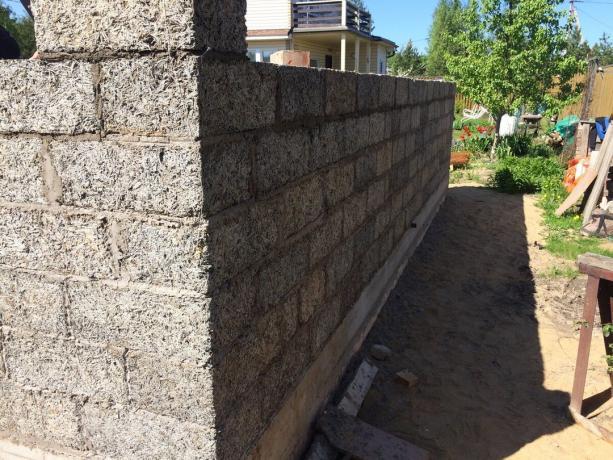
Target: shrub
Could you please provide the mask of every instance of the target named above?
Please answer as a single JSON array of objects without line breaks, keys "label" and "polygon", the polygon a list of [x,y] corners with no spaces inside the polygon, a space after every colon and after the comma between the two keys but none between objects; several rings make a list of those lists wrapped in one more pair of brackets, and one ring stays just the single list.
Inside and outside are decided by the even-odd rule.
[{"label": "shrub", "polygon": [[495,153],[497,158],[501,159],[509,157],[522,157],[527,156],[550,157],[556,155],[556,152],[549,146],[542,144],[535,144],[532,137],[523,135],[516,134],[511,136],[506,136],[500,139],[496,147]]},{"label": "shrub", "polygon": [[501,159],[492,178],[492,186],[498,190],[507,193],[532,193],[540,191],[545,184],[549,184],[556,180],[561,183],[563,177],[564,169],[556,159],[530,156],[522,157],[511,157]]}]

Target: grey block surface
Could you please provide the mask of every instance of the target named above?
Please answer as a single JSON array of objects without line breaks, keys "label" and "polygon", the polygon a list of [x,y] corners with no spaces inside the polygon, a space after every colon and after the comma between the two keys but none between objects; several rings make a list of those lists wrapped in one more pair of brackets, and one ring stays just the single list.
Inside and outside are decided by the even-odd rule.
[{"label": "grey block surface", "polygon": [[15,202],[30,202],[41,203],[45,202],[43,191],[41,156],[42,143],[41,139],[0,139],[0,200]]},{"label": "grey block surface", "polygon": [[74,134],[98,131],[99,127],[96,110],[94,86],[92,74],[92,64],[78,61],[69,61],[48,63],[43,61],[16,60],[0,60],[0,132],[17,133],[33,133]]},{"label": "grey block surface", "polygon": [[101,65],[101,81],[100,85],[103,122],[106,131],[128,134],[146,134],[188,138],[193,139],[199,137],[198,80],[199,76],[198,65],[198,58],[193,56],[170,57],[145,56],[137,59],[121,59],[105,61]]},{"label": "grey block surface", "polygon": [[61,202],[68,205],[90,208],[110,210],[130,210],[159,213],[176,216],[198,215],[202,208],[202,197],[200,151],[200,144],[191,142],[161,145],[107,142],[76,142],[58,141],[50,143],[49,150],[62,193]]}]

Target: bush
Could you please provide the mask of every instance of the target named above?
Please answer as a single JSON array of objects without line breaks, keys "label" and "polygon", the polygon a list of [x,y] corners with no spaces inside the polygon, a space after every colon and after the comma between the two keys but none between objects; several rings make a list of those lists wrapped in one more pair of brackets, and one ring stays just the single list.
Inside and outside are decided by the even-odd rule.
[{"label": "bush", "polygon": [[515,134],[511,136],[506,136],[500,139],[495,151],[496,157],[500,159],[512,156],[517,157],[531,156],[540,157],[551,157],[557,154],[551,147],[544,144],[537,144],[533,143],[533,138],[529,136]]},{"label": "bush", "polygon": [[524,157],[507,157],[500,160],[492,180],[492,186],[498,190],[507,193],[534,193],[540,191],[545,184],[551,184],[555,181],[561,182],[563,178],[564,168],[556,159],[552,158],[526,156]]}]

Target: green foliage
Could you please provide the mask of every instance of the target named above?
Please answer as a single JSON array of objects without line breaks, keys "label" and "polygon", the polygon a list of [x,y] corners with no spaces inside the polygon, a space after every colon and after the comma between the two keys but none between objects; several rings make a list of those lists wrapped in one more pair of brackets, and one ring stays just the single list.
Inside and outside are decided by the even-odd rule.
[{"label": "green foliage", "polygon": [[462,132],[457,141],[453,147],[453,151],[467,151],[478,155],[482,155],[490,151],[493,144],[494,139],[492,135],[493,131],[493,127],[484,125],[483,122],[475,123],[479,120],[470,120],[470,123],[466,122],[462,128]]},{"label": "green foliage", "polygon": [[422,76],[425,72],[425,59],[414,46],[410,40],[403,48],[388,60],[388,64],[392,75],[405,77],[414,76]]},{"label": "green foliage", "polygon": [[516,135],[502,137],[499,141],[496,147],[495,156],[501,159],[511,156],[520,157],[526,156],[539,157],[545,157],[545,158],[554,156],[557,153],[550,147],[543,144],[537,144],[533,142],[533,138],[530,136],[515,134]]},{"label": "green foliage", "polygon": [[534,157],[530,156],[518,157],[509,156],[500,160],[497,167],[492,180],[493,187],[502,192],[509,193],[532,193],[540,191],[545,183],[551,180],[555,180],[562,181],[564,170],[557,160],[552,158]]},{"label": "green foliage", "polygon": [[554,114],[580,97],[581,88],[571,86],[571,79],[585,70],[585,63],[567,53],[568,37],[573,22],[566,21],[568,14],[560,9],[561,0],[470,0],[467,7],[460,13],[463,29],[453,38],[454,44],[464,52],[447,55],[447,64],[451,77],[457,82],[458,92],[468,97],[476,103],[486,106],[495,119],[499,120],[504,113],[511,113],[522,106],[530,110],[545,106],[547,114]]},{"label": "green foliage", "polygon": [[7,6],[0,5],[0,26],[4,27],[18,43],[21,51],[21,58],[28,58],[32,56],[36,50],[36,46],[34,32],[34,23],[32,19],[28,17],[22,18],[15,18],[10,8]]},{"label": "green foliage", "polygon": [[567,41],[567,53],[572,56],[574,56],[577,60],[587,62],[592,54],[592,50],[589,44],[582,38],[581,29],[574,23],[571,30],[569,31]]},{"label": "green foliage", "polygon": [[433,15],[433,20],[429,34],[428,51],[426,61],[426,69],[427,75],[434,76],[446,76],[448,73],[447,62],[447,55],[452,54],[457,54],[461,52],[457,44],[453,41],[452,37],[459,33],[462,28],[460,17],[462,9],[462,2],[459,0],[439,0],[438,4]]},{"label": "green foliage", "polygon": [[613,65],[613,42],[612,44],[609,34],[603,33],[598,42],[594,46],[592,53],[594,57],[599,59],[600,65],[604,66],[609,65]]}]

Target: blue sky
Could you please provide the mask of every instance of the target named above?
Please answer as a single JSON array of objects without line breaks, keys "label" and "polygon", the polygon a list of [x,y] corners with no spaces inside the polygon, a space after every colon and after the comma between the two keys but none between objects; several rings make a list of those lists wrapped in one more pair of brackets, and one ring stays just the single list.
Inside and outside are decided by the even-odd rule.
[{"label": "blue sky", "polygon": [[[376,33],[392,40],[402,47],[410,38],[420,50],[425,51],[427,44],[427,39],[433,11],[438,0],[366,0],[375,20],[376,26]],[[592,45],[605,31],[613,38],[613,0],[577,0],[577,8],[584,36]],[[0,0],[1,4],[7,4],[19,14],[24,14],[18,0]],[[569,8],[569,1],[564,1],[564,8]]]},{"label": "blue sky", "polygon": [[[437,0],[365,0],[374,18],[376,27],[375,33],[395,41],[398,45],[402,46],[411,38],[414,43],[420,50],[425,51],[427,44],[427,39],[433,12],[438,2]],[[593,44],[606,31],[613,39],[613,0],[587,0],[576,4],[585,40]],[[569,9],[570,4],[568,0],[564,4],[564,8]]]}]

